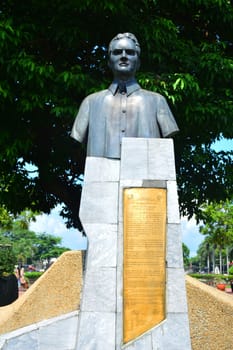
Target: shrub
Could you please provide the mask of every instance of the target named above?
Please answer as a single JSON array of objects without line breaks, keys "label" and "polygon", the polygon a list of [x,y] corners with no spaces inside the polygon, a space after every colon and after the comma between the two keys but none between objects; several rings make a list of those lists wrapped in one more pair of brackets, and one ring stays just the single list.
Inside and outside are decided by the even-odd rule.
[{"label": "shrub", "polygon": [[217,274],[204,274],[192,273],[188,275],[192,276],[190,277],[196,278],[200,280],[212,281],[216,283],[220,283],[222,282],[226,283],[230,280],[233,280],[233,278],[232,274],[227,275]]},{"label": "shrub", "polygon": [[29,279],[37,279],[44,273],[42,272],[38,272],[34,271],[32,272],[25,272],[24,275],[26,277]]}]

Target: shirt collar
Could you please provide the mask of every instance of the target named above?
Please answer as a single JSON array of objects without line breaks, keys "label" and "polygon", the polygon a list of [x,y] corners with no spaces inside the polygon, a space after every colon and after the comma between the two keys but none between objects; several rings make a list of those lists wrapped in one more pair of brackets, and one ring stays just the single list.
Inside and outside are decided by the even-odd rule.
[{"label": "shirt collar", "polygon": [[[127,96],[128,96],[137,90],[139,90],[141,88],[140,86],[134,78],[133,80],[127,81],[125,82],[126,86]],[[117,80],[114,80],[110,86],[109,85],[109,90],[111,91],[113,95],[115,95],[117,91],[119,83]]]}]

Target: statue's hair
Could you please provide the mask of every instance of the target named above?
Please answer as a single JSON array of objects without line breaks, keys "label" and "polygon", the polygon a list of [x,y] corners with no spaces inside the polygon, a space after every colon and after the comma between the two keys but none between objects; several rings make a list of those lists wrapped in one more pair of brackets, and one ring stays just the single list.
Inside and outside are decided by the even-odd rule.
[{"label": "statue's hair", "polygon": [[109,45],[108,52],[110,54],[112,50],[112,46],[114,42],[114,41],[119,40],[123,38],[127,38],[132,40],[135,44],[137,55],[140,56],[141,51],[139,43],[135,35],[131,33],[125,32],[127,33],[120,33],[115,36],[111,41]]}]

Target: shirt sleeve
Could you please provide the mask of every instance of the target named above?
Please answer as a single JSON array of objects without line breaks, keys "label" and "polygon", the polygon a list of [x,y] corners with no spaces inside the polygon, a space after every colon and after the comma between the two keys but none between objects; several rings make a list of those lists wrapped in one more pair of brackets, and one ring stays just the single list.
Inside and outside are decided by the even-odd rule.
[{"label": "shirt sleeve", "polygon": [[72,129],[71,133],[71,137],[80,142],[83,142],[87,132],[89,121],[89,114],[90,104],[89,99],[90,98],[86,97],[81,104],[79,111],[75,119]]},{"label": "shirt sleeve", "polygon": [[160,95],[159,98],[157,112],[157,119],[162,135],[162,137],[167,138],[172,136],[177,133],[179,129],[172,113],[164,97]]}]

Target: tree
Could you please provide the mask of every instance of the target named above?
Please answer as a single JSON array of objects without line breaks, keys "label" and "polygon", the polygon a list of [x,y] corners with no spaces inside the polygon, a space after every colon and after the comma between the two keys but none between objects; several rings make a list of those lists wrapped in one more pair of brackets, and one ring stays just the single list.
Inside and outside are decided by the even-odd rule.
[{"label": "tree", "polygon": [[37,235],[37,244],[36,242],[37,250],[35,256],[34,255],[35,260],[42,260],[47,259],[48,261],[52,258],[60,256],[62,253],[68,250],[67,248],[59,246],[61,243],[61,237],[57,237],[43,233]]},{"label": "tree", "polygon": [[209,273],[215,271],[216,259],[216,255],[217,249],[215,244],[211,243],[211,240],[209,236],[207,236],[202,242],[199,246],[197,252],[197,258],[199,265],[199,269],[202,270],[207,269],[206,273],[207,272]]},{"label": "tree", "polygon": [[50,260],[50,258],[59,256],[65,251],[69,250],[69,248],[63,247],[61,245],[62,238],[51,235],[45,233],[39,234],[29,230],[29,222],[35,218],[35,214],[30,211],[25,211],[14,217],[13,215],[8,212],[4,207],[0,207],[0,245],[8,247],[8,246],[12,247],[12,254],[17,257],[17,263],[23,265],[29,263],[35,263],[44,259]]},{"label": "tree", "polygon": [[190,253],[190,251],[188,247],[183,243],[182,242],[183,257],[184,265],[185,267],[189,267],[190,263],[189,257]]},{"label": "tree", "polygon": [[[200,226],[199,230],[202,234],[207,236],[206,242],[215,246],[219,248],[220,260],[220,273],[222,270],[222,249],[224,248],[228,250],[227,248],[233,246],[233,204],[232,200],[226,200],[225,202],[215,203],[206,204],[202,206],[202,214],[203,225]],[[228,251],[227,253],[227,263],[228,261]]]},{"label": "tree", "polygon": [[196,272],[200,272],[201,268],[201,263],[199,255],[198,255],[194,257],[191,257],[190,260],[190,266],[193,272],[196,273]]},{"label": "tree", "polygon": [[223,137],[231,139],[233,132],[233,93],[232,89],[233,67],[233,8],[230,0],[198,0],[194,1],[182,0],[175,1],[150,0],[127,2],[123,0],[84,1],[70,0],[66,1],[4,0],[0,6],[0,47],[1,51],[0,96],[1,127],[0,134],[0,200],[15,214],[26,208],[47,213],[60,202],[63,206],[61,214],[66,220],[68,226],[81,227],[78,217],[78,213],[81,190],[80,177],[83,173],[85,158],[85,147],[75,143],[69,136],[76,112],[83,98],[88,94],[106,87],[112,78],[107,68],[106,55],[108,43],[117,32],[130,31],[136,35],[142,47],[142,70],[137,76],[142,87],[165,94],[182,132],[176,138],[175,143],[181,213],[190,217],[195,214],[198,219],[200,204],[207,200],[223,200],[228,197],[232,187],[232,154],[223,152],[217,153],[211,149],[211,143]]}]

